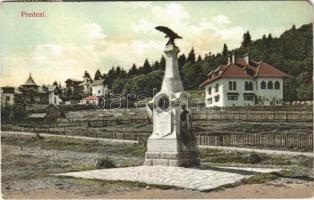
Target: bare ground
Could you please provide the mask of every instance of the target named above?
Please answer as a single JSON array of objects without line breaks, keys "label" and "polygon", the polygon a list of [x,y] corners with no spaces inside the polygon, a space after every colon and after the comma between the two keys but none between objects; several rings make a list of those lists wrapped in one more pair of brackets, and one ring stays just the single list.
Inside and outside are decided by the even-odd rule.
[{"label": "bare ground", "polygon": [[272,157],[261,155],[262,159],[259,163],[247,163],[247,154],[243,153],[228,152],[213,150],[208,150],[201,152],[201,158],[204,165],[244,166],[273,167],[281,167],[287,170],[285,173],[268,178],[262,177],[249,181],[244,182],[240,185],[235,185],[221,188],[217,191],[201,192],[168,187],[148,186],[142,183],[103,181],[57,177],[51,174],[71,171],[95,169],[95,164],[96,160],[105,156],[109,156],[120,166],[140,165],[143,161],[145,147],[140,145],[126,144],[107,144],[100,142],[72,139],[48,138],[36,139],[24,136],[1,136],[2,143],[1,147],[2,151],[2,194],[4,199],[13,198],[35,198],[39,199],[56,198],[162,198],[177,198],[181,199],[198,198],[307,198],[313,196],[313,176],[311,171],[313,167],[313,162],[312,158],[295,157]]}]

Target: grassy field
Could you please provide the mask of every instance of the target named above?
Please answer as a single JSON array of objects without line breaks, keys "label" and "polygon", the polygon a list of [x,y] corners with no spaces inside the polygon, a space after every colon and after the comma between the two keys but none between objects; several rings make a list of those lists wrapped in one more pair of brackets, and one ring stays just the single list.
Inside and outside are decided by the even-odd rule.
[{"label": "grassy field", "polygon": [[[109,194],[114,194],[122,192],[142,191],[148,185],[140,183],[107,181],[100,181],[84,179],[77,179],[53,176],[53,174],[71,171],[86,170],[96,169],[96,161],[107,156],[114,161],[118,167],[141,165],[144,160],[145,145],[129,144],[110,144],[97,141],[93,142],[79,139],[70,139],[53,137],[51,138],[36,138],[28,136],[1,136],[2,144],[2,190],[4,197],[17,197],[20,195],[31,198],[33,193],[40,192],[44,194],[66,193],[68,195],[75,193],[77,198],[92,195],[96,195],[101,196]],[[311,171],[313,167],[313,158],[298,156],[292,157],[274,156],[259,154],[257,160],[251,159],[251,153],[241,153],[230,151],[211,150],[207,149],[201,151],[202,167],[226,166],[280,167],[285,169],[283,173],[259,176],[254,179],[245,180],[242,184],[259,184],[276,180],[282,180],[285,184],[285,180],[300,181],[305,184],[310,182],[314,179]],[[152,188],[172,190],[178,190],[174,188],[160,188],[157,186],[148,186]]]}]

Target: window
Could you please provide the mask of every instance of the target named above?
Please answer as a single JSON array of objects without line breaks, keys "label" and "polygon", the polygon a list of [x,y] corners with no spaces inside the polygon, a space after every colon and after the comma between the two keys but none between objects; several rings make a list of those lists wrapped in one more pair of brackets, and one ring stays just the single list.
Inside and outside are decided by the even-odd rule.
[{"label": "window", "polygon": [[212,98],[208,98],[207,100],[207,104],[212,104]]},{"label": "window", "polygon": [[252,95],[244,95],[244,100],[247,101],[254,101],[254,96]]},{"label": "window", "polygon": [[267,85],[268,90],[269,89],[273,89],[273,85],[272,81],[269,81]]},{"label": "window", "polygon": [[219,85],[217,83],[215,86],[215,92],[218,92],[219,90]]},{"label": "window", "polygon": [[236,90],[236,81],[229,81],[229,90]]},{"label": "window", "polygon": [[218,102],[220,97],[218,94],[216,97],[215,95],[215,102]]},{"label": "window", "polygon": [[86,104],[89,104],[89,101],[86,101]]},{"label": "window", "polygon": [[58,103],[57,102],[56,97],[54,97],[54,104]]},{"label": "window", "polygon": [[98,90],[98,94],[100,94],[100,90]]},{"label": "window", "polygon": [[263,81],[261,83],[261,89],[266,89],[266,83],[267,82]]},{"label": "window", "polygon": [[10,101],[10,96],[6,96],[6,101]]},{"label": "window", "polygon": [[245,90],[249,91],[253,90],[253,83],[248,81],[245,81]]},{"label": "window", "polygon": [[208,93],[210,96],[211,92],[211,87],[208,87]]},{"label": "window", "polygon": [[275,90],[276,89],[280,89],[280,84],[277,80],[274,85]]},{"label": "window", "polygon": [[231,101],[237,101],[238,100],[238,96],[234,95],[228,95],[228,100]]}]

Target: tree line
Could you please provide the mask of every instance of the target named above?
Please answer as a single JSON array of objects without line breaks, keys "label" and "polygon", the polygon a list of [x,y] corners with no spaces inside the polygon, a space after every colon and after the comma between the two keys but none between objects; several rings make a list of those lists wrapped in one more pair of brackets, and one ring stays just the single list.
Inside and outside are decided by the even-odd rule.
[{"label": "tree line", "polygon": [[[265,35],[261,38],[253,41],[248,30],[243,35],[243,39],[240,47],[229,51],[227,44],[224,44],[221,52],[214,54],[210,52],[206,53],[203,59],[200,55],[196,56],[193,47],[187,55],[183,53],[179,54],[178,59],[179,70],[185,90],[200,89],[199,85],[207,78],[207,74],[213,69],[222,64],[227,63],[227,58],[231,51],[235,53],[236,57],[240,57],[249,51],[250,58],[257,61],[262,60],[272,65],[291,76],[284,80],[284,101],[303,100],[312,100],[313,92],[312,76],[313,60],[313,49],[312,24],[306,24],[297,29],[294,25],[283,33],[277,38],[272,36],[271,34]],[[104,78],[109,87],[114,93],[143,94],[152,96],[154,90],[160,90],[166,63],[164,55],[158,60],[150,62],[146,58],[144,62],[141,66],[134,65],[127,71],[119,66],[111,68],[108,73],[102,74],[97,69],[94,79]]]}]

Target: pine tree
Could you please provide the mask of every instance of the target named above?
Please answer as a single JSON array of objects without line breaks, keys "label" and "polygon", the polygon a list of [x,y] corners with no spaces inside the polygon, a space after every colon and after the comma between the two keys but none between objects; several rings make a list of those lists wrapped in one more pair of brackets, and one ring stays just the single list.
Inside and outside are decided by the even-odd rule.
[{"label": "pine tree", "polygon": [[202,61],[202,59],[200,55],[199,54],[197,61],[198,62]]},{"label": "pine tree", "polygon": [[178,59],[178,63],[179,71],[181,71],[186,62],[186,58],[185,54],[181,54]]},{"label": "pine tree", "polygon": [[131,68],[128,72],[128,75],[131,76],[136,75],[138,73],[137,70],[136,64],[133,63],[133,64]]},{"label": "pine tree", "polygon": [[191,63],[194,63],[196,58],[195,55],[194,49],[192,46],[192,48],[188,55],[187,61]]},{"label": "pine tree", "polygon": [[225,45],[224,43],[223,48],[222,54],[225,56],[227,56],[229,51],[228,52],[228,48],[226,44]]},{"label": "pine tree", "polygon": [[250,46],[249,45],[251,44],[252,41],[251,38],[249,31],[247,31],[247,32],[243,34],[243,39],[242,44],[241,42],[242,47],[246,48]]},{"label": "pine tree", "polygon": [[155,61],[153,65],[152,66],[152,71],[155,71],[160,69],[160,65],[158,61]]},{"label": "pine tree", "polygon": [[143,73],[146,74],[150,72],[151,72],[151,67],[147,59],[146,58],[143,66]]},{"label": "pine tree", "polygon": [[166,62],[165,58],[162,54],[162,56],[159,63],[160,63],[160,68],[161,70],[165,70]]},{"label": "pine tree", "polygon": [[90,79],[90,75],[86,70],[84,73],[84,76]]},{"label": "pine tree", "polygon": [[102,79],[102,76],[99,70],[97,70],[94,77],[94,80],[98,80]]}]

